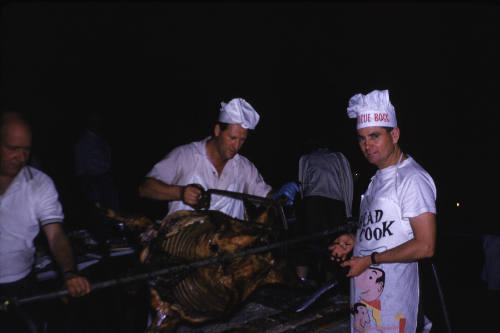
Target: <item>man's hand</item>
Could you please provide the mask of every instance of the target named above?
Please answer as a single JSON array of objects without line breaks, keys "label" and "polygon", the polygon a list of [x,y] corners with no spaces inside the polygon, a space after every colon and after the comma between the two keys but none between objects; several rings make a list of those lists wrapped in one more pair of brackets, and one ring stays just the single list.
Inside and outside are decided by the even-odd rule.
[{"label": "man's hand", "polygon": [[354,234],[342,234],[334,240],[332,244],[328,248],[331,252],[331,261],[341,262],[345,261],[348,256],[353,250],[354,246],[355,238]]},{"label": "man's hand", "polygon": [[293,182],[288,182],[283,185],[278,191],[273,194],[271,198],[275,200],[283,196],[285,196],[289,199],[286,203],[287,206],[292,206],[294,202],[295,195],[300,191],[300,189],[297,183]]},{"label": "man's hand", "polygon": [[181,198],[184,203],[191,206],[195,206],[198,205],[203,189],[202,185],[196,184],[190,184],[183,187],[181,194]]},{"label": "man's hand", "polygon": [[71,296],[76,297],[84,296],[90,292],[90,285],[87,279],[75,273],[68,273],[70,274],[65,274],[65,278],[64,285],[68,290]]},{"label": "man's hand", "polygon": [[349,277],[354,277],[359,275],[368,268],[371,264],[371,260],[370,256],[366,256],[362,257],[352,257],[348,260],[345,261],[340,264],[343,267],[349,266],[350,268],[346,276]]}]

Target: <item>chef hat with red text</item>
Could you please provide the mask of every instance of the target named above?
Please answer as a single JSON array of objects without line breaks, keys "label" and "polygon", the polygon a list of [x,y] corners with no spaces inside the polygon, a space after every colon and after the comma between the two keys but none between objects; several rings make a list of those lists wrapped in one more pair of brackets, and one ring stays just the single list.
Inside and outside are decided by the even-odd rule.
[{"label": "chef hat with red text", "polygon": [[394,106],[391,103],[389,99],[389,90],[375,90],[365,95],[361,94],[354,95],[349,101],[347,112],[349,118],[357,118],[357,129],[375,126],[386,127],[390,127],[392,128],[397,127],[397,123]]},{"label": "chef hat with red text", "polygon": [[219,116],[218,120],[221,122],[231,124],[237,124],[241,125],[244,129],[255,129],[259,121],[260,117],[259,115],[248,102],[241,98],[234,98],[228,103],[221,102],[221,107]]}]

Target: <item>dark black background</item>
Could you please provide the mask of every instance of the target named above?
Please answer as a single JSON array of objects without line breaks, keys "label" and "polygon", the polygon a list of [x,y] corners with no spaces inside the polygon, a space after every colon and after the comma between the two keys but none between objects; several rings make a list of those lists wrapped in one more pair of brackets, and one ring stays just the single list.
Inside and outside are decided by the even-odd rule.
[{"label": "dark black background", "polygon": [[[347,100],[356,93],[367,93],[374,89],[389,89],[401,130],[401,146],[434,177],[438,192],[438,229],[448,237],[454,233],[472,236],[487,232],[498,233],[497,213],[498,169],[494,160],[499,151],[497,134],[499,105],[500,7],[490,2],[207,2],[3,2],[2,6],[1,105],[28,113],[34,124],[34,151],[42,160],[42,168],[53,177],[65,203],[71,202],[73,168],[72,146],[82,127],[84,116],[92,109],[106,114],[109,127],[108,136],[113,148],[114,168],[124,204],[130,209],[137,204],[137,183],[160,158],[177,145],[201,139],[210,134],[221,101],[243,96],[261,114],[261,121],[241,152],[255,163],[268,183],[276,187],[295,178],[300,145],[310,136],[319,136],[348,157],[354,170],[360,170],[364,184],[375,171],[362,157],[356,142],[355,125],[346,115]],[[452,258],[457,258],[466,252],[476,278],[480,262],[477,238],[453,238]],[[464,272],[455,266],[449,269],[449,277]]]},{"label": "dark black background", "polygon": [[[35,124],[35,151],[39,154],[45,168],[56,180],[72,176],[72,145],[81,128],[84,115],[90,110],[101,110],[108,118],[116,172],[125,197],[136,190],[137,183],[156,161],[176,145],[200,139],[210,133],[221,102],[237,96],[247,99],[261,115],[261,122],[241,151],[258,166],[266,180],[275,187],[295,178],[300,144],[311,135],[319,136],[347,155],[354,169],[359,170],[366,180],[374,171],[363,159],[356,144],[354,125],[346,116],[347,101],[352,95],[378,89],[389,89],[402,132],[401,145],[435,178],[441,214],[457,212],[456,202],[461,202],[460,216],[475,220],[475,228],[488,228],[484,200],[489,200],[488,190],[497,176],[493,160],[498,150],[493,134],[498,112],[499,37],[499,7],[488,3],[470,3],[354,2],[350,3],[330,2],[208,2],[4,2],[2,9],[2,59],[1,92],[2,104],[30,114]],[[441,226],[457,228],[457,222],[445,220]],[[463,231],[471,231],[468,223],[459,222]]]}]

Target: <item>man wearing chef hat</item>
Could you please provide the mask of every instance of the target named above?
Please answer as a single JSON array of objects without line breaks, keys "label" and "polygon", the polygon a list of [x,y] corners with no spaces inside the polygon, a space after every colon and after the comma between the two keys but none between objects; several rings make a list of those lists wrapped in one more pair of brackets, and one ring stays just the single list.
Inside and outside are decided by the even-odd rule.
[{"label": "man wearing chef hat", "polygon": [[[374,331],[387,332],[415,332],[417,327],[417,316],[419,300],[418,260],[434,256],[436,229],[435,221],[436,207],[436,189],[432,178],[412,157],[402,151],[399,145],[400,131],[397,125],[395,110],[389,99],[389,90],[375,90],[365,95],[359,93],[351,98],[347,109],[348,117],[356,119],[359,145],[363,154],[367,160],[378,168],[361,200],[358,228],[355,234],[343,235],[336,239],[330,247],[333,260],[342,261],[341,266],[349,266],[348,277],[352,277],[351,284],[351,304],[362,303],[370,309],[370,326]],[[366,271],[375,268],[385,273],[384,288],[376,299],[367,298],[368,291],[360,287],[363,283],[356,283],[362,273],[366,280]],[[350,260],[345,260],[349,251],[354,251]],[[351,332],[355,331],[351,319]]]},{"label": "man wearing chef hat", "polygon": [[[248,131],[255,129],[259,121],[259,115],[249,103],[242,98],[235,98],[227,103],[222,102],[218,119],[213,131],[213,135],[200,141],[177,147],[153,167],[139,187],[140,196],[153,199],[169,201],[169,210],[167,216],[178,210],[193,210],[193,206],[198,205],[201,192],[201,188],[225,190],[258,196],[267,197],[272,188],[266,183],[254,164],[238,152],[247,138]],[[219,195],[211,195],[210,210],[217,210],[239,219],[244,219],[244,206],[241,200]]]}]

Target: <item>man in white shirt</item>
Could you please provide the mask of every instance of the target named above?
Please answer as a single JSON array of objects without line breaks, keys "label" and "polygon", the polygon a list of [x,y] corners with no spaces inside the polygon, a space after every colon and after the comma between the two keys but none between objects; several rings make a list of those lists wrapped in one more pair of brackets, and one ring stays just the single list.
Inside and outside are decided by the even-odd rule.
[{"label": "man in white shirt", "polygon": [[[213,189],[226,190],[264,197],[270,195],[271,187],[265,181],[253,163],[238,153],[247,138],[249,130],[255,129],[260,117],[250,104],[241,98],[234,98],[228,104],[222,102],[218,122],[214,128],[213,135],[202,140],[177,147],[153,167],[139,187],[139,196],[152,199],[169,201],[169,210],[167,216],[178,210],[191,210],[198,204],[202,190]],[[218,195],[212,195],[209,209],[217,210],[239,219],[244,219],[244,203],[240,200]]]},{"label": "man in white shirt", "polygon": [[[346,260],[340,265],[350,268],[347,276],[351,278],[351,304],[361,303],[366,305],[370,314],[370,322],[366,324],[363,331],[392,332],[417,332],[420,292],[417,260],[432,257],[435,251],[436,233],[436,188],[432,178],[413,158],[402,151],[399,145],[400,131],[397,125],[395,110],[389,99],[389,91],[375,90],[366,95],[358,94],[349,99],[348,117],[357,119],[358,142],[362,152],[367,160],[378,168],[361,200],[358,227],[355,234],[343,235],[336,239],[329,248],[334,258],[339,261]],[[351,332],[359,331],[353,319],[351,325]],[[352,251],[354,256],[347,260],[347,254]],[[379,280],[378,286],[372,283]]]},{"label": "man in white shirt", "polygon": [[[76,272],[75,264],[69,240],[62,227],[64,217],[55,186],[51,178],[44,173],[32,167],[27,165],[31,147],[31,131],[26,121],[18,114],[14,112],[6,112],[0,116],[0,295],[10,297],[23,297],[30,296],[30,292],[36,290],[36,281],[32,273],[35,251],[34,240],[41,228],[45,233],[51,253],[59,267],[64,280],[64,285],[72,296],[81,296],[90,292],[90,286],[88,281]],[[17,331],[12,325],[18,325],[2,316],[1,323],[2,331],[10,327],[13,331]]]}]

